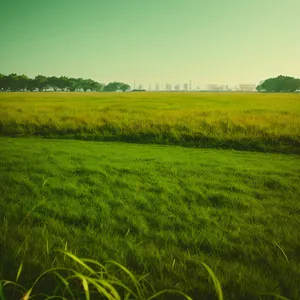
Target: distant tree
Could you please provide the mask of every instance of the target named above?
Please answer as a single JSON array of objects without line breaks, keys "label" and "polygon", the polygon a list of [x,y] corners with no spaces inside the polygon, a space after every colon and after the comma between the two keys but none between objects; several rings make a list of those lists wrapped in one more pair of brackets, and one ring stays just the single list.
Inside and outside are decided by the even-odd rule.
[{"label": "distant tree", "polygon": [[58,87],[61,91],[65,91],[63,90],[67,89],[68,85],[68,78],[64,76],[62,76],[58,78]]},{"label": "distant tree", "polygon": [[285,92],[289,93],[290,92],[294,92],[300,89],[300,79],[295,78],[288,76],[284,76],[280,75],[279,77],[266,79],[264,82],[256,87],[256,90],[260,92]]},{"label": "distant tree", "polygon": [[48,86],[52,88],[55,92],[56,91],[59,89],[59,78],[55,76],[50,76],[52,77],[48,77]]},{"label": "distant tree", "polygon": [[47,77],[42,75],[39,75],[35,77],[35,79],[36,87],[37,87],[39,91],[43,91],[49,87],[48,83],[48,79]]},{"label": "distant tree", "polygon": [[78,82],[76,78],[68,78],[68,80],[66,82],[66,88],[71,92],[73,92],[77,90],[78,88]]},{"label": "distant tree", "polygon": [[8,91],[9,89],[8,77],[2,74],[0,74],[0,91]]},{"label": "distant tree", "polygon": [[5,76],[4,75],[0,73],[0,91],[3,91],[4,89],[4,82]]},{"label": "distant tree", "polygon": [[125,84],[121,82],[112,82],[108,83],[104,88],[104,91],[113,92],[114,92],[121,89],[121,86],[122,88]]},{"label": "distant tree", "polygon": [[18,90],[23,91],[28,90],[30,83],[31,79],[29,78],[25,75],[19,75],[18,78],[18,85],[17,83]]},{"label": "distant tree", "polygon": [[88,88],[86,87],[85,80],[82,78],[77,78],[77,83],[78,91],[81,91],[82,90],[86,92]]},{"label": "distant tree", "polygon": [[73,78],[69,78],[65,76],[58,77],[54,76],[48,77],[41,75],[36,76],[34,79],[29,78],[25,75],[19,75],[12,73],[8,75],[0,74],[0,91],[33,91],[38,89],[40,91],[44,91],[51,88],[55,91],[64,91],[66,90],[71,92],[76,91],[85,91],[85,92],[89,90],[94,92],[109,91],[115,91],[120,90],[125,91],[130,89],[130,85],[120,82],[111,82],[107,85],[91,80],[93,79]]},{"label": "distant tree", "polygon": [[8,75],[7,78],[8,90],[14,92],[18,90],[18,75],[16,73],[12,73]]},{"label": "distant tree", "polygon": [[93,91],[94,81],[90,79],[86,79],[85,82],[85,86],[86,92],[88,90]]},{"label": "distant tree", "polygon": [[119,88],[124,92],[125,92],[129,90],[130,90],[130,85],[126,84],[124,84]]},{"label": "distant tree", "polygon": [[91,83],[91,91],[97,92],[101,92],[103,90],[104,86],[105,85],[94,81]]}]

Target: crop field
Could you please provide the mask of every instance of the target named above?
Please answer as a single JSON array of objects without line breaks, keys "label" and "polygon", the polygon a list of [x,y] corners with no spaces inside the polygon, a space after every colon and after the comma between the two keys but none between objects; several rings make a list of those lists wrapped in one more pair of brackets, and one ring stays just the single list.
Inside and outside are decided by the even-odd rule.
[{"label": "crop field", "polygon": [[[0,299],[48,299],[46,295],[57,295],[64,299],[119,299],[114,293],[112,285],[123,299],[151,300],[155,293],[166,290],[177,290],[154,298],[167,300],[192,299],[256,300],[279,299],[299,300],[300,293],[300,94],[186,93],[46,93],[0,93]],[[31,290],[36,278],[46,270],[53,270],[40,278]],[[109,295],[105,298],[99,284]]]},{"label": "crop field", "polygon": [[300,153],[300,94],[269,94],[247,93],[79,93],[50,93],[0,93],[0,134],[8,136],[40,136],[50,138],[71,138],[89,140],[116,141],[164,144],[172,144],[205,148],[220,148],[240,150],[262,151],[292,153]]}]

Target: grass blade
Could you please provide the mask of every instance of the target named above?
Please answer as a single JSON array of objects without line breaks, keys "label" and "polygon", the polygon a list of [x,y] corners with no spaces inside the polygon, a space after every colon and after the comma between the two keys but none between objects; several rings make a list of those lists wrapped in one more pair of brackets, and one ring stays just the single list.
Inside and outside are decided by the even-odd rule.
[{"label": "grass blade", "polygon": [[279,244],[274,241],[273,242],[281,251],[285,258],[287,262],[288,264],[289,262],[289,261],[287,256],[283,249],[281,248]]},{"label": "grass blade", "polygon": [[125,267],[117,262],[113,261],[114,260],[109,260],[108,263],[111,263],[117,266],[126,273],[128,274],[135,286],[140,300],[145,298],[142,291],[139,283],[135,276]]},{"label": "grass blade", "polygon": [[16,282],[18,282],[18,280],[21,274],[23,267],[23,261],[22,261],[18,269],[16,277]]},{"label": "grass blade", "polygon": [[118,292],[117,291],[108,281],[104,280],[97,280],[98,282],[108,289],[109,289],[110,293],[111,294],[112,294],[115,300],[121,300],[121,299]]},{"label": "grass blade", "polygon": [[189,300],[193,300],[193,299],[184,293],[176,290],[165,290],[158,292],[150,297],[148,298],[147,299],[147,300],[151,300],[154,299],[159,296],[166,293],[174,293],[182,295],[185,299]]},{"label": "grass blade", "polygon": [[206,269],[213,280],[214,284],[218,297],[219,300],[223,300],[224,298],[223,299],[223,294],[222,290],[221,285],[218,279],[212,270],[208,265],[203,262],[200,263],[206,268],[204,269]]},{"label": "grass blade", "polygon": [[86,264],[85,265],[84,261],[73,254],[69,252],[63,251],[58,251],[61,252],[68,256],[76,262],[81,265],[91,273],[94,274],[96,273],[95,270],[94,270]]},{"label": "grass blade", "polygon": [[22,300],[28,300],[32,291],[33,288],[30,288],[23,297]]},{"label": "grass blade", "polygon": [[69,282],[62,276],[57,272],[54,272],[55,275],[62,281],[65,286],[65,289],[67,289],[73,300],[75,299],[74,295],[72,291],[69,286]]},{"label": "grass blade", "polygon": [[87,280],[83,275],[82,278],[82,284],[85,292],[86,298],[86,300],[90,300],[89,286]]},{"label": "grass blade", "polygon": [[4,291],[2,283],[0,283],[0,300],[6,300],[4,295]]},{"label": "grass blade", "polygon": [[290,300],[290,299],[280,295],[273,293],[262,293],[259,295],[272,296],[277,300]]}]

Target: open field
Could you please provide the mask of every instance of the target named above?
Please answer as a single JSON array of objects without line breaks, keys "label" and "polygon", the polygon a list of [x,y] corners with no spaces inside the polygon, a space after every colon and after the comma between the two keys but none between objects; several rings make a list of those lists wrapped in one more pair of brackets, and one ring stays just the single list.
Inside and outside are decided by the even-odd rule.
[{"label": "open field", "polygon": [[142,143],[170,144],[208,148],[222,148],[242,150],[296,153],[300,153],[300,94],[219,93],[53,93],[0,93],[0,134],[8,136],[26,136],[33,135],[51,138],[65,138],[91,140],[135,142]]},{"label": "open field", "polygon": [[[263,293],[277,293],[292,299],[300,299],[300,218],[300,157],[292,155],[186,148],[170,146],[125,144],[30,138],[1,138],[0,140],[0,178],[1,182],[0,203],[0,277],[14,280],[20,263],[24,262],[19,282],[28,287],[35,277],[48,267],[68,264],[53,250],[66,247],[81,257],[89,257],[103,262],[110,258],[122,263],[136,274],[150,274],[145,278],[155,289],[174,288],[185,292],[195,299],[216,299],[213,285],[201,263],[203,261],[209,265],[221,282],[225,299],[274,299],[259,295]],[[44,100],[40,94],[32,94],[27,98],[3,99],[9,95],[3,94],[1,98],[1,105],[7,107],[7,115],[2,116],[2,123],[14,118],[20,123],[20,132],[34,114],[47,121],[53,115],[53,124],[64,126],[61,115],[73,112],[69,124],[79,124],[75,116],[81,114],[87,121],[86,128],[96,120],[86,116],[96,116],[91,107],[110,108],[103,117],[121,116],[125,119],[126,102],[122,105],[123,97],[104,100],[99,104],[98,98],[103,96],[89,95],[87,104],[81,96],[72,100],[72,109],[67,110],[67,96],[53,100],[47,93]],[[257,106],[267,111],[266,117],[258,111],[254,118],[261,118],[266,130],[271,130],[270,124],[279,117],[288,123],[281,131],[291,136],[296,133],[287,131],[300,121],[296,113],[297,97],[291,95],[290,102],[284,102],[281,109],[275,105],[271,110],[266,103]],[[173,100],[175,109],[166,109],[172,100],[145,100],[145,109],[139,101],[132,100],[130,106],[134,113],[126,118],[141,118],[142,114],[134,111],[143,111],[147,116],[159,114],[159,110],[150,109],[152,101],[165,110],[165,115],[174,116],[170,121],[183,120],[179,113],[194,112],[187,103],[195,101],[192,94],[191,98],[179,104],[179,100]],[[234,104],[227,104],[224,97],[220,105],[232,120],[242,120],[237,113],[243,111],[242,115],[246,116],[245,108],[254,110],[257,99],[250,95],[243,96],[247,104],[241,105],[238,94]],[[46,278],[38,287],[44,292],[52,294],[54,281]],[[208,95],[205,104],[199,104],[198,110],[216,111],[209,99],[216,96]],[[187,118],[187,126],[192,126],[193,121]],[[55,113],[55,107],[66,107]],[[213,114],[205,120],[216,120]],[[279,110],[287,111],[287,115],[281,114]],[[179,299],[173,295],[166,299]],[[261,95],[270,101],[269,95]],[[169,118],[163,118],[161,122],[167,122]]]}]

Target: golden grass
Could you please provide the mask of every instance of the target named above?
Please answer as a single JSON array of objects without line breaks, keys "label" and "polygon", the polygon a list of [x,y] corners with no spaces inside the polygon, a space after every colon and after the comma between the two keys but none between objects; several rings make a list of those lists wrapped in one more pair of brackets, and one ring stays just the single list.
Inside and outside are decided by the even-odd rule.
[{"label": "golden grass", "polygon": [[210,146],[214,143],[220,146],[232,143],[247,144],[253,144],[263,149],[268,146],[274,149],[284,147],[298,148],[300,144],[300,94],[269,94],[247,93],[160,93],[0,93],[0,117],[1,133],[7,135],[38,135],[48,137],[72,137],[77,138],[131,140],[142,142],[152,142],[178,144],[189,144],[197,146]]}]

